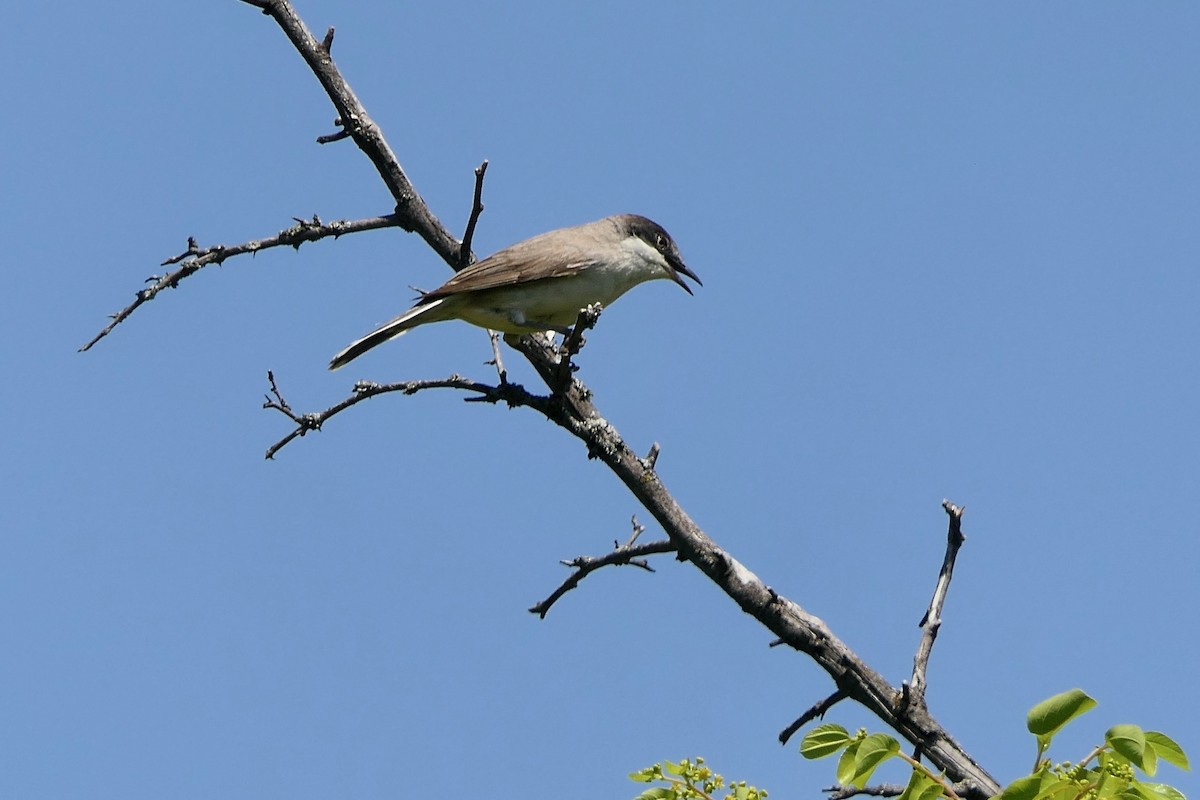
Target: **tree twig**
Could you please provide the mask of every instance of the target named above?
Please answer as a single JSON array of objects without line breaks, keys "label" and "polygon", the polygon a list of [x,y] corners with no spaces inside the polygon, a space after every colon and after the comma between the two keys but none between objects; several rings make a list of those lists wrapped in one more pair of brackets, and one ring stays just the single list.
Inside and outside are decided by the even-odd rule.
[{"label": "tree twig", "polygon": [[556,385],[550,385],[555,391],[570,384],[574,372],[576,368],[572,363],[572,358],[579,353],[585,343],[583,332],[594,328],[603,310],[602,304],[594,303],[580,310],[575,324],[565,337],[559,350],[559,357],[556,372]]},{"label": "tree twig", "polygon": [[315,38],[287,0],[241,0],[260,9],[277,23],[311,69],[337,110],[339,123],[371,161],[396,202],[395,212],[405,230],[417,232],[444,261],[453,266],[458,263],[459,244],[432,212],[410,181],[378,126],[370,116],[334,63],[327,48]]},{"label": "tree twig", "polygon": [[[669,492],[656,472],[651,472],[592,403],[592,393],[577,378],[554,395],[550,418],[585,443],[590,457],[601,459],[654,517],[678,549],[679,557],[694,564],[745,611],[778,637],[780,641],[809,656],[828,673],[845,696],[861,704],[910,742],[920,745],[932,763],[965,788],[963,796],[981,799],[997,795],[1001,786],[931,716],[923,704],[900,704],[900,692],[841,641],[825,623],[792,601],[778,594],[704,533]],[[516,343],[549,386],[558,385],[554,348],[528,335]]]},{"label": "tree twig", "polygon": [[549,397],[529,393],[520,384],[506,383],[495,386],[474,381],[454,375],[444,379],[406,381],[386,384],[361,381],[355,384],[352,395],[320,412],[296,414],[278,390],[273,372],[269,371],[268,376],[271,394],[263,405],[263,409],[273,409],[288,417],[297,427],[267,449],[265,459],[272,459],[283,447],[296,438],[305,436],[309,431],[320,430],[326,421],[359,403],[379,395],[397,392],[408,395],[431,389],[453,389],[472,393],[464,400],[491,403],[505,402],[509,407],[527,406],[545,413],[551,401]]},{"label": "tree twig", "polygon": [[507,383],[507,373],[499,346],[499,342],[501,335],[497,331],[488,330],[488,334],[493,355],[492,359],[489,363],[495,366],[498,378],[501,384]]},{"label": "tree twig", "polygon": [[137,308],[153,299],[163,290],[177,287],[182,280],[208,266],[219,265],[229,258],[282,246],[290,246],[297,249],[304,243],[341,235],[398,226],[402,224],[394,214],[357,220],[340,220],[324,223],[316,215],[310,220],[295,219],[296,224],[270,237],[252,240],[232,245],[217,245],[201,248],[194,237],[189,237],[187,248],[180,254],[164,260],[159,266],[181,264],[178,268],[163,275],[152,275],[147,280],[151,285],[138,291],[133,302],[110,317],[110,323],[79,349],[81,353],[88,350],[132,314]]},{"label": "tree twig", "polygon": [[652,471],[654,470],[662,448],[658,442],[653,442],[649,451],[644,459],[642,459],[643,464],[647,470]]},{"label": "tree twig", "polygon": [[943,561],[928,610],[924,614],[919,624],[923,632],[914,659],[914,666],[910,686],[912,694],[923,704],[927,680],[927,669],[933,646],[942,622],[941,615],[948,592],[958,551],[965,540],[961,530],[961,522],[965,507],[956,506],[948,500],[944,500],[942,505],[949,518],[946,548]]},{"label": "tree twig", "polygon": [[[631,534],[624,546],[627,548],[632,547],[640,536],[645,530],[645,526],[638,522],[636,514],[631,516]],[[614,547],[621,546],[616,542],[614,542]]]},{"label": "tree twig", "polygon": [[851,786],[835,785],[822,790],[828,795],[827,800],[847,800],[852,797],[861,795],[879,797],[895,797],[903,793],[905,786],[898,784],[880,784],[861,788]]},{"label": "tree twig", "polygon": [[472,248],[473,237],[478,220],[484,209],[482,198],[483,181],[489,163],[486,159],[474,170],[475,182],[472,208],[459,250],[458,269],[463,269],[473,263],[474,259]]},{"label": "tree twig", "polygon": [[778,737],[781,745],[785,745],[792,736],[802,727],[817,718],[823,718],[826,712],[833,706],[847,697],[846,693],[839,689],[811,707],[781,732]]},{"label": "tree twig", "polygon": [[[828,787],[823,790],[827,795],[827,800],[845,800],[857,796],[892,797],[901,795],[906,787],[900,784],[886,784],[886,783],[860,788],[848,785],[842,785],[838,784]],[[958,784],[952,784],[945,787],[957,797],[962,797],[969,788]]]},{"label": "tree twig", "polygon": [[545,599],[528,609],[543,619],[555,602],[568,592],[576,588],[587,575],[603,567],[613,565],[625,565],[636,566],[653,573],[653,568],[644,560],[644,556],[677,551],[675,546],[669,539],[636,545],[620,546],[604,556],[597,557],[587,556],[580,556],[568,561],[559,562],[576,570],[567,579]]}]

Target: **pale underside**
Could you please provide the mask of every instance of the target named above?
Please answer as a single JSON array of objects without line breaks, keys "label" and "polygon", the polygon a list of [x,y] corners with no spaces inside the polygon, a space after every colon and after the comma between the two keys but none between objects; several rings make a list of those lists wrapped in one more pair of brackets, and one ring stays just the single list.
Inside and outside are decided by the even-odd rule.
[{"label": "pale underside", "polygon": [[609,305],[639,282],[630,275],[605,271],[601,274],[580,272],[567,276],[543,279],[521,284],[447,295],[419,305],[410,311],[410,326],[458,318],[477,326],[508,333],[527,333],[548,330],[562,330],[575,322],[580,310],[591,304]]}]

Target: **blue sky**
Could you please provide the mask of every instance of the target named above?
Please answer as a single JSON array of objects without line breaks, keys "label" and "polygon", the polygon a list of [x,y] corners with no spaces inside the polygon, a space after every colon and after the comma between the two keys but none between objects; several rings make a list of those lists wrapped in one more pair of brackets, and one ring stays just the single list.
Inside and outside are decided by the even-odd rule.
[{"label": "blue sky", "polygon": [[[1200,755],[1196,661],[1200,380],[1197,376],[1200,7],[1185,3],[792,4],[788,6],[338,3],[310,1],[297,7],[315,32],[336,25],[335,57],[434,211],[456,232],[466,222],[475,165],[491,159],[475,250],[484,254],[538,232],[629,210],[666,225],[705,284],[693,299],[664,281],[640,287],[606,312],[579,361],[603,413],[639,451],[661,442],[660,475],[703,528],[776,589],[820,617],[894,684],[907,677],[944,543],[943,497],[967,506],[967,536],[929,675],[931,712],[1002,781],[1026,771],[1034,755],[1023,714],[1037,699],[1080,685],[1102,703],[1069,734],[1057,758],[1081,757],[1111,723],[1133,722],[1166,732]],[[328,357],[449,274],[418,239],[388,230],[232,260],[157,298],[86,355],[75,352],[191,234],[204,245],[267,237],[299,217],[359,218],[388,212],[389,196],[352,144],[315,145],[332,127],[332,107],[278,28],[246,4],[226,3],[18,4],[4,51],[4,274],[0,558],[0,794],[25,798],[385,797],[414,792],[632,798],[626,773],[659,760],[701,754],[722,772],[766,786],[775,797],[815,796],[832,773],[775,744],[776,733],[833,686],[804,656],[766,647],[771,638],[692,569],[661,558],[655,575],[621,569],[593,575],[540,622],[525,611],[567,575],[557,560],[606,550],[643,511],[575,441],[531,413],[464,403],[452,393],[374,399],[264,462],[287,422],[260,407],[269,368],[297,410],[319,410],[345,396],[353,381],[489,375],[487,339],[464,324],[425,327],[332,374]],[[830,715],[850,728],[873,722],[848,705]],[[1168,769],[1160,777],[1196,796],[1196,777]],[[514,354],[513,378],[536,383]]]}]

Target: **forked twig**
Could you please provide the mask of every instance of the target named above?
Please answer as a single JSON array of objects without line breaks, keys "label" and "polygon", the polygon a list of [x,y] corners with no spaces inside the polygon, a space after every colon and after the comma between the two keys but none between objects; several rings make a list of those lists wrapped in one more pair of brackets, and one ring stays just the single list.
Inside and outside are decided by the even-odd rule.
[{"label": "forked twig", "polygon": [[526,406],[546,413],[551,398],[530,393],[518,384],[506,383],[495,386],[474,381],[455,375],[445,379],[407,381],[385,384],[362,381],[355,384],[352,395],[320,412],[296,414],[278,390],[273,372],[268,371],[270,394],[262,408],[276,410],[288,417],[296,426],[294,430],[267,449],[265,459],[272,459],[278,451],[296,438],[305,436],[309,431],[320,430],[325,422],[341,412],[375,396],[397,392],[407,395],[430,389],[454,389],[471,393],[466,401],[493,403],[504,402],[510,407]]},{"label": "forked twig", "polygon": [[639,545],[621,546],[606,555],[598,557],[580,556],[568,561],[559,562],[565,566],[572,567],[575,571],[545,599],[527,610],[544,618],[555,602],[568,592],[576,588],[587,575],[603,567],[613,565],[626,565],[638,567],[650,572],[654,572],[653,568],[644,560],[644,556],[677,551],[677,547],[669,539]]}]

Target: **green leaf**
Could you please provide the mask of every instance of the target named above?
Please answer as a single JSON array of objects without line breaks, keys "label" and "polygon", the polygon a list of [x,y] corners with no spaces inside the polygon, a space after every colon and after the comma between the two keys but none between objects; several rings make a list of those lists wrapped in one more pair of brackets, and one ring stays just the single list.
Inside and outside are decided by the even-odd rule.
[{"label": "green leaf", "polygon": [[895,738],[884,734],[878,733],[867,736],[860,742],[855,755],[854,774],[850,783],[860,789],[865,787],[874,771],[879,765],[899,752],[900,744]]},{"label": "green leaf", "polygon": [[944,787],[935,781],[931,781],[929,785],[924,788],[920,794],[915,800],[935,800],[944,796]]},{"label": "green leaf", "polygon": [[[1095,784],[1096,788],[1084,796],[1091,800],[1147,800],[1135,794],[1130,795],[1131,790],[1128,782],[1122,779],[1114,779]],[[1076,794],[1077,798],[1082,796]]]},{"label": "green leaf", "polygon": [[672,800],[674,793],[672,789],[664,787],[654,787],[643,792],[634,800]]},{"label": "green leaf", "polygon": [[[1145,743],[1141,768],[1144,773],[1147,777],[1153,777],[1157,770],[1157,763],[1158,759],[1156,751],[1152,745]],[[1143,732],[1143,741],[1145,741],[1144,736]]]},{"label": "green leaf", "polygon": [[836,778],[838,783],[844,786],[850,785],[854,777],[856,769],[857,752],[861,744],[861,741],[855,741],[847,747],[839,759],[836,771]]},{"label": "green leaf", "polygon": [[897,800],[932,800],[942,795],[942,787],[927,774],[923,771],[913,768],[907,785]]},{"label": "green leaf", "polygon": [[663,766],[663,772],[678,776],[682,775],[684,770],[681,765],[664,759]]},{"label": "green leaf", "polygon": [[1130,788],[1138,793],[1138,795],[1146,800],[1186,800],[1184,794],[1172,786],[1164,784],[1148,783],[1133,781]]},{"label": "green leaf", "polygon": [[918,770],[914,769],[911,774],[904,790],[897,798],[897,800],[916,800],[919,796],[924,784],[921,780],[922,775]]},{"label": "green leaf", "polygon": [[1184,800],[1183,794],[1173,787],[1163,784],[1152,784],[1139,782],[1134,779],[1121,793],[1122,800]]},{"label": "green leaf", "polygon": [[[1140,727],[1131,724],[1115,725],[1105,733],[1105,741],[1114,751],[1130,761],[1131,763],[1140,767],[1149,774],[1146,763],[1146,743],[1144,733]],[[1150,754],[1153,758],[1153,750]]]},{"label": "green leaf", "polygon": [[1033,800],[1040,795],[1043,785],[1049,776],[1047,772],[1042,771],[1037,773],[1023,777],[1014,781],[1006,787],[998,797],[998,800]]},{"label": "green leaf", "polygon": [[1095,700],[1079,689],[1073,689],[1047,699],[1034,706],[1027,715],[1027,729],[1034,735],[1047,740],[1073,719],[1094,708],[1097,704]]},{"label": "green leaf", "polygon": [[1038,795],[1039,800],[1072,800],[1080,795],[1080,787],[1072,781],[1062,778],[1056,778],[1051,780],[1045,780],[1039,790]]},{"label": "green leaf", "polygon": [[847,730],[840,725],[832,724],[824,724],[808,732],[804,737],[800,746],[800,754],[807,759],[813,760],[826,757],[839,751],[850,743],[851,739]]},{"label": "green leaf", "polygon": [[1146,744],[1152,746],[1158,757],[1184,770],[1190,770],[1190,765],[1187,756],[1179,745],[1173,740],[1161,732],[1153,731],[1146,731],[1145,736]]}]

